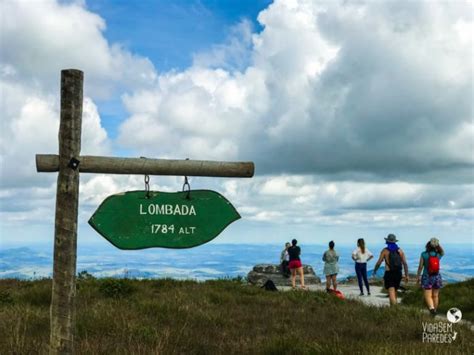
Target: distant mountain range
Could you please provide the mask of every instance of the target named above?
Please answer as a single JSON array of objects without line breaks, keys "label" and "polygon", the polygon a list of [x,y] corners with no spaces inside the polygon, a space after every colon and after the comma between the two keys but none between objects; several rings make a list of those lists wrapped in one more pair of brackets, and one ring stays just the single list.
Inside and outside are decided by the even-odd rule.
[{"label": "distant mountain range", "polygon": [[[134,251],[124,251],[112,248],[104,250],[89,247],[79,248],[78,253],[77,272],[85,270],[97,277],[171,278],[204,280],[240,276],[246,276],[255,264],[264,263],[278,263],[281,250],[281,245],[267,245],[208,244],[190,249],[150,249]],[[0,250],[0,278],[11,278],[26,279],[46,277],[52,277],[53,252],[39,248],[20,247]],[[443,278],[447,281],[461,281],[474,276],[474,256],[470,251],[471,247],[454,245],[446,247],[446,255],[441,262]],[[323,263],[321,259],[325,248],[321,246],[307,246],[302,248],[302,259],[303,263],[312,265],[318,275],[322,276]],[[340,272],[338,277],[342,279],[354,274],[354,265],[350,257],[353,247],[340,247],[336,249],[340,255]],[[411,273],[416,273],[420,252],[419,248],[407,247],[405,249]],[[373,259],[369,264],[369,270],[373,269],[375,262]],[[384,274],[382,269],[378,275]]]}]

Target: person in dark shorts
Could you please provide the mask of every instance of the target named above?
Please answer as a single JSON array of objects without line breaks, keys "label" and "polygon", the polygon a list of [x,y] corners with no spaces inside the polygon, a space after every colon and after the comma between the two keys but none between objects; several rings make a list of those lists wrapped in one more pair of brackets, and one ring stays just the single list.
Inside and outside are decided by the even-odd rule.
[{"label": "person in dark shorts", "polygon": [[[417,284],[420,284],[424,291],[424,296],[425,302],[431,314],[435,317],[439,303],[439,292],[442,287],[442,279],[441,274],[439,271],[439,261],[444,255],[444,249],[441,247],[437,238],[431,238],[425,247],[425,251],[421,253],[417,276]],[[420,275],[423,270],[421,280]]]},{"label": "person in dark shorts", "polygon": [[397,305],[397,291],[400,286],[402,278],[402,266],[405,274],[405,282],[408,282],[408,267],[405,255],[402,249],[396,244],[397,240],[395,234],[389,234],[385,240],[387,245],[381,252],[373,271],[373,277],[375,275],[382,262],[385,262],[384,287],[388,290],[390,302],[390,305]]},{"label": "person in dark shorts", "polygon": [[297,240],[293,238],[292,242],[292,246],[288,248],[289,260],[289,266],[291,273],[292,288],[295,289],[296,287],[296,274],[298,273],[300,277],[301,288],[306,289],[304,282],[304,274],[302,264],[300,258],[301,250],[299,246],[297,246]]}]

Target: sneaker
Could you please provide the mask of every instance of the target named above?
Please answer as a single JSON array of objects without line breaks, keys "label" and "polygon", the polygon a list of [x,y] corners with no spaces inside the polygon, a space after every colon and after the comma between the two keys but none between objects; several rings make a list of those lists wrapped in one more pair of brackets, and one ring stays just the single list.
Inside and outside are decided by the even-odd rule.
[{"label": "sneaker", "polygon": [[372,295],[370,294],[372,293],[368,292],[368,296]]},{"label": "sneaker", "polygon": [[434,309],[430,309],[429,311],[431,315],[432,316],[434,316],[432,317],[436,316],[437,312],[436,309],[432,308]]},{"label": "sneaker", "polygon": [[364,296],[364,293],[362,291],[359,296]]}]

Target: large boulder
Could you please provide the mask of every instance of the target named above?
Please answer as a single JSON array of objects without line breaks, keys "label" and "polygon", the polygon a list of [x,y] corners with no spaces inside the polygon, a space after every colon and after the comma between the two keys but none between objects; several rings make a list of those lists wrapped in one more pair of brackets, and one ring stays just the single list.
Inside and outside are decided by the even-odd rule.
[{"label": "large boulder", "polygon": [[[252,284],[259,285],[263,285],[266,281],[270,279],[274,282],[276,286],[291,286],[291,277],[285,277],[280,271],[280,265],[274,264],[259,264],[254,266],[252,270],[248,273],[247,277],[248,281]],[[315,273],[313,269],[310,265],[303,265],[305,285],[312,285],[319,284],[321,281],[319,277]],[[299,284],[299,276],[297,276],[297,284]]]}]

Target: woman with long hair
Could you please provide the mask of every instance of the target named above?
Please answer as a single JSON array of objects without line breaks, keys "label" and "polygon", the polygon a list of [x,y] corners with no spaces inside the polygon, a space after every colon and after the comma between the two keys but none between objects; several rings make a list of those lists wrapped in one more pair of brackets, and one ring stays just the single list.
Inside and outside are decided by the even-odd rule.
[{"label": "woman with long hair", "polygon": [[[437,238],[431,238],[425,247],[425,251],[421,253],[417,276],[417,283],[421,283],[423,290],[425,302],[431,314],[435,317],[439,303],[439,292],[442,287],[442,278],[440,272],[440,260],[444,255],[444,249],[441,247]],[[421,278],[420,277],[422,270],[423,272]]]},{"label": "woman with long hair", "polygon": [[322,258],[325,263],[324,268],[324,273],[326,277],[326,289],[329,293],[331,284],[331,282],[333,286],[333,290],[337,290],[337,279],[336,279],[339,269],[338,263],[339,257],[338,253],[334,249],[335,245],[334,241],[329,241],[329,249],[324,253]]},{"label": "woman with long hair", "polygon": [[288,249],[289,261],[289,266],[291,273],[292,288],[296,290],[296,274],[298,273],[300,277],[301,288],[306,289],[304,282],[304,273],[300,257],[301,251],[300,247],[297,244],[297,240],[293,239],[291,245]]},{"label": "woman with long hair", "polygon": [[352,258],[355,262],[355,269],[358,281],[360,292],[360,296],[364,296],[363,286],[362,282],[364,283],[367,290],[367,294],[371,296],[367,275],[367,262],[373,258],[373,254],[366,248],[364,239],[360,237],[357,241],[357,247],[352,254]]}]

